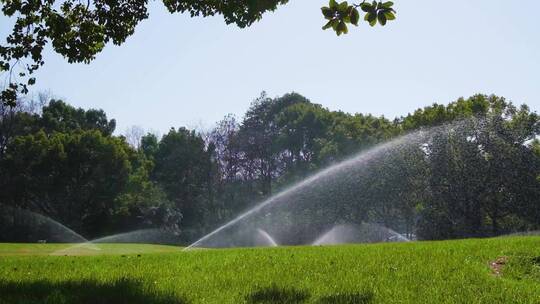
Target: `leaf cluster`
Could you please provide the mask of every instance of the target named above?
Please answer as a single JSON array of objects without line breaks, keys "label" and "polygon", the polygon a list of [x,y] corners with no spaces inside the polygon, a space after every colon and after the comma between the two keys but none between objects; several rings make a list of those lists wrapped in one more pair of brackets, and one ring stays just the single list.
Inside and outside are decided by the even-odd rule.
[{"label": "leaf cluster", "polygon": [[380,2],[374,1],[371,3],[365,1],[357,5],[355,4],[349,5],[348,1],[344,1],[339,3],[335,0],[329,0],[329,6],[320,8],[324,17],[328,22],[323,26],[323,30],[332,28],[338,36],[342,34],[348,34],[348,29],[347,24],[351,24],[358,26],[361,17],[358,8],[365,14],[363,19],[372,26],[376,26],[377,22],[383,26],[386,25],[387,21],[395,19],[395,10],[392,8],[394,3],[390,1],[384,2],[378,1]]},{"label": "leaf cluster", "polygon": [[386,25],[387,21],[395,19],[395,10],[392,8],[394,4],[392,1],[382,2],[378,2],[374,1],[371,3],[365,2],[360,4],[361,10],[366,13],[364,20],[368,22],[372,26],[376,26],[377,22],[383,26]]}]

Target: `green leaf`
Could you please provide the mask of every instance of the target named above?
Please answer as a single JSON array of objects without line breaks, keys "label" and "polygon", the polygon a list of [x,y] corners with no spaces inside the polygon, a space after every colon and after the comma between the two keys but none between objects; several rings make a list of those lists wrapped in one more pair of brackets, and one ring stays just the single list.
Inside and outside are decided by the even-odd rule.
[{"label": "green leaf", "polygon": [[385,11],[384,14],[387,20],[395,20],[396,18],[396,17],[393,12],[389,11]]},{"label": "green leaf", "polygon": [[346,24],[344,24],[346,23],[342,21],[337,25],[337,29],[336,30],[338,35],[341,35],[342,33],[346,34],[348,33],[348,29]]},{"label": "green leaf", "polygon": [[350,15],[350,19],[351,23],[357,26],[359,21],[360,15],[357,9],[355,8],[353,8]]},{"label": "green leaf", "polygon": [[377,18],[379,22],[382,26],[385,26],[387,22],[387,19],[384,12],[383,13],[382,11],[377,14]]},{"label": "green leaf", "polygon": [[330,28],[331,26],[332,28],[332,20],[328,21],[322,28],[324,30],[326,30]]},{"label": "green leaf", "polygon": [[36,78],[31,78],[29,79],[28,80],[28,84],[30,85],[34,85],[36,82]]},{"label": "green leaf", "polygon": [[336,12],[328,7],[323,7],[321,8],[322,14],[323,14],[325,18],[329,20],[333,18]]},{"label": "green leaf", "polygon": [[334,19],[332,24],[332,28],[336,31],[337,31],[337,28],[340,22],[338,19]]},{"label": "green leaf", "polygon": [[371,14],[372,13],[368,13],[364,16],[364,20],[368,22],[369,22],[369,18]]},{"label": "green leaf", "polygon": [[329,7],[334,10],[337,10],[338,6],[338,2],[337,4],[336,0],[330,0],[329,3]]},{"label": "green leaf", "polygon": [[338,23],[338,20],[337,19],[333,19],[331,20],[321,28],[324,30],[335,27],[334,23]]},{"label": "green leaf", "polygon": [[344,14],[346,14],[347,10],[349,6],[347,2],[348,1],[344,1],[339,4],[338,11]]},{"label": "green leaf", "polygon": [[375,13],[371,13],[367,16],[367,20],[372,27],[376,25],[377,21],[377,14]]},{"label": "green leaf", "polygon": [[390,8],[395,4],[391,1],[387,1],[387,2],[382,3],[382,7],[385,8]]},{"label": "green leaf", "polygon": [[373,11],[373,6],[372,8],[371,4],[367,3],[364,3],[360,4],[360,6],[361,10],[367,13]]},{"label": "green leaf", "polygon": [[10,67],[9,63],[5,62],[1,62],[0,60],[0,72],[7,71],[11,68]]}]

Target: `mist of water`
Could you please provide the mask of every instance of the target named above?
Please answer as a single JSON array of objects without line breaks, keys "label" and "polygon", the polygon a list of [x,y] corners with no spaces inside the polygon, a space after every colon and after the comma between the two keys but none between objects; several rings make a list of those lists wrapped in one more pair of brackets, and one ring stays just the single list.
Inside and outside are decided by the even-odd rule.
[{"label": "mist of water", "polygon": [[[88,240],[84,237],[70,228],[49,217],[27,210],[0,205],[2,209],[4,216],[9,215],[13,221],[10,226],[15,229],[23,229],[28,234],[25,237],[34,239],[34,241],[72,243],[88,242]],[[5,222],[3,224],[5,229],[11,224]]]},{"label": "mist of water", "polygon": [[90,241],[90,243],[144,243],[148,244],[157,243],[168,243],[173,235],[161,229],[143,229],[125,233],[121,233],[100,238]]},{"label": "mist of water", "polygon": [[322,235],[313,242],[313,245],[330,245],[354,243],[367,243],[390,242],[407,242],[409,239],[393,230],[380,225],[365,223],[359,226],[350,224],[338,225],[334,227]]},{"label": "mist of water", "polygon": [[[427,142],[434,140],[436,134],[440,132],[459,132],[462,123],[455,123],[426,130],[422,130],[402,136],[359,153],[351,158],[333,165],[299,182],[263,201],[190,245],[186,249],[201,247],[209,248],[216,247],[269,246],[283,245],[325,245],[349,243],[390,242],[402,242],[410,240],[398,232],[395,227],[404,227],[400,223],[384,221],[385,225],[371,221],[374,212],[372,208],[385,199],[383,193],[395,191],[397,201],[407,189],[396,190],[392,180],[407,178],[408,165],[407,156],[420,152],[422,158],[429,152],[423,150]],[[60,254],[83,248],[93,250],[100,250],[95,244],[112,243],[151,243],[155,244],[174,243],[178,240],[176,235],[172,236],[163,230],[155,229],[140,230],[112,235],[89,241],[67,227],[49,218],[28,211],[28,215],[62,231],[64,236],[62,240],[81,243],[55,253]],[[393,168],[394,164],[402,164],[400,168]]]},{"label": "mist of water", "polygon": [[278,243],[265,231],[261,229],[257,229],[257,233],[259,234],[259,243],[261,243],[261,246],[265,246],[274,247],[278,246]]},{"label": "mist of water", "polygon": [[[332,166],[313,175],[262,202],[251,209],[241,214],[234,219],[201,238],[186,248],[203,247],[227,247],[228,240],[244,236],[237,231],[253,230],[256,226],[263,227],[267,232],[284,240],[286,244],[311,244],[312,240],[338,223],[345,220],[338,215],[343,213],[344,208],[353,208],[361,203],[363,188],[369,188],[370,184],[361,184],[367,179],[365,174],[372,174],[377,170],[376,166],[388,157],[400,152],[401,149],[414,147],[418,149],[435,129],[418,131],[379,145],[360,153],[349,159]],[[358,212],[356,222],[360,222],[363,215]],[[401,239],[396,232],[394,237]],[[230,245],[239,243],[229,241]]]},{"label": "mist of water", "polygon": [[98,251],[102,251],[98,244],[135,244],[133,243],[142,244],[164,244],[176,242],[176,235],[160,229],[142,229],[129,232],[116,234],[95,239],[81,243],[53,252],[52,255],[65,255],[78,254],[81,250]]}]

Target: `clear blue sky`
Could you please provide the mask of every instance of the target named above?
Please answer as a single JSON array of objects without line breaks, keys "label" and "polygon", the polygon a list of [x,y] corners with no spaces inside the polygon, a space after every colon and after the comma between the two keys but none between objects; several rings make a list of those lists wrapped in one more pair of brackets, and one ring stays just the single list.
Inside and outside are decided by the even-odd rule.
[{"label": "clear blue sky", "polygon": [[[294,90],[333,110],[368,113],[394,118],[434,102],[447,103],[461,96],[483,93],[503,95],[516,103],[527,103],[535,110],[540,110],[540,19],[535,16],[540,10],[540,1],[458,0],[448,1],[418,0],[395,0],[399,18],[385,27],[370,28],[366,23],[351,30],[350,34],[338,38],[333,32],[320,30],[324,22],[319,9],[327,0],[292,0],[276,12],[265,15],[262,21],[247,29],[224,25],[221,17],[192,19],[185,15],[169,15],[159,1],[152,2],[150,18],[142,23],[123,46],[106,48],[91,65],[70,65],[58,55],[48,52],[34,91],[47,90],[76,106],[101,108],[118,121],[118,134],[133,124],[163,132],[174,126],[210,126],[229,112],[241,116],[263,89],[271,96],[277,96]],[[5,35],[9,22],[0,18],[0,32]]]}]

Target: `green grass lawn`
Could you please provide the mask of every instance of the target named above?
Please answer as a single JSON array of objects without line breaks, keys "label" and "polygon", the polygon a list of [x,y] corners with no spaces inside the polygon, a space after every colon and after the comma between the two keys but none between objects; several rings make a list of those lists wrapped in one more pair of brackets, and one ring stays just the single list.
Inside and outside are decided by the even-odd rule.
[{"label": "green grass lawn", "polygon": [[[248,303],[514,303],[540,303],[540,237],[511,237],[495,239],[322,247],[302,247],[182,251],[176,247],[144,245],[104,244],[96,255],[82,252],[80,256],[53,255],[68,245],[22,245],[0,244],[0,303]],[[499,259],[500,275],[495,275],[489,263]]]},{"label": "green grass lawn", "polygon": [[0,257],[7,256],[41,256],[45,255],[62,256],[78,256],[101,255],[118,255],[139,254],[162,253],[180,252],[183,248],[171,246],[140,244],[105,244],[99,243],[97,244],[0,244]]}]

